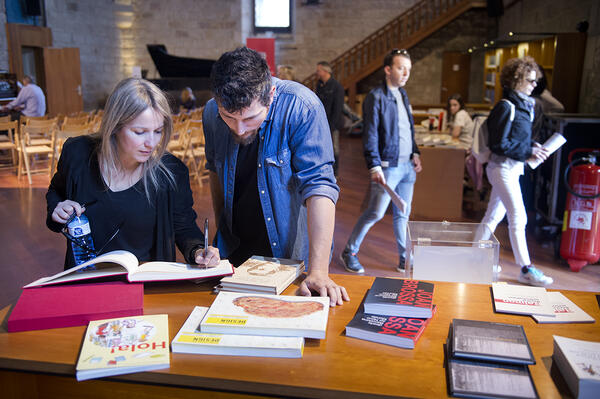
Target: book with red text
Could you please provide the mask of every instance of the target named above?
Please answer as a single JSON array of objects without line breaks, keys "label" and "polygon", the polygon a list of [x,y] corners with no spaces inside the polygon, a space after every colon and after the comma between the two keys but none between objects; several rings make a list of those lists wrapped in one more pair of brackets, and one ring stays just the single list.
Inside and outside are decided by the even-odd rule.
[{"label": "book with red text", "polygon": [[76,369],[76,377],[78,381],[137,372],[166,368],[170,367],[168,320],[168,315],[162,314],[98,320],[90,322],[85,334]]},{"label": "book with red text", "polygon": [[105,283],[81,284],[33,288],[23,290],[7,321],[7,330],[11,332],[46,329],[86,325],[92,320],[141,315],[143,314],[143,302],[144,288],[143,284],[130,284],[123,282],[103,282]]},{"label": "book with red text", "polygon": [[[354,317],[346,327],[346,335],[352,337],[399,347],[413,349],[427,326],[431,318],[410,318],[395,316],[388,316],[364,313],[364,307],[361,306]],[[432,311],[434,315],[437,308],[434,304]]]},{"label": "book with red text", "polygon": [[432,318],[434,284],[416,280],[395,279],[389,278],[377,277],[373,283],[365,299],[364,305],[365,313],[372,314],[394,316],[420,318]]},{"label": "book with red text", "polygon": [[503,313],[508,313],[530,315],[539,315],[551,317],[556,317],[545,288],[539,287],[519,285],[515,285],[504,283],[492,283],[493,302],[496,312]]}]

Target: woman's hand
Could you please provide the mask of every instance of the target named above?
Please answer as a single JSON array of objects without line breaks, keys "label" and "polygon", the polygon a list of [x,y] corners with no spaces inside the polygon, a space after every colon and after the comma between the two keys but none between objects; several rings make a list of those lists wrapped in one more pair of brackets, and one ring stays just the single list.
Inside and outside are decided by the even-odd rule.
[{"label": "woman's hand", "polygon": [[66,200],[58,203],[52,214],[52,220],[58,223],[65,224],[74,211],[79,216],[85,211],[85,207],[78,203],[70,200]]},{"label": "woman's hand", "polygon": [[211,246],[208,246],[207,250],[202,249],[198,249],[195,254],[195,260],[196,264],[203,266],[217,266],[220,261],[219,249]]},{"label": "woman's hand", "polygon": [[545,161],[548,157],[550,155],[547,149],[543,147],[538,143],[534,143],[532,147],[532,153],[530,159],[533,160],[538,160]]}]

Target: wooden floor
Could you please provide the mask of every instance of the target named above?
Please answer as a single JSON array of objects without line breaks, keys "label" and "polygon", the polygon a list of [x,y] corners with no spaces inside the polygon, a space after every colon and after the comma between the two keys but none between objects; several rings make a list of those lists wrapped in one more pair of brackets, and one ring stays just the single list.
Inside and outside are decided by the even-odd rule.
[{"label": "wooden floor", "polygon": [[[0,170],[0,215],[1,225],[0,246],[2,278],[0,278],[0,308],[17,299],[22,286],[40,277],[50,275],[62,270],[65,250],[65,239],[59,234],[52,232],[45,227],[46,210],[45,195],[50,178],[45,175],[33,176],[33,184],[29,186],[25,177],[18,182],[13,170]],[[339,258],[348,237],[360,213],[360,209],[368,186],[368,175],[362,154],[362,144],[359,138],[342,137],[339,184],[341,188],[340,198],[337,205],[336,221],[334,237],[335,245],[330,269],[332,273],[347,274]],[[578,273],[571,272],[565,262],[554,258],[554,252],[551,243],[538,242],[528,235],[529,248],[533,262],[547,274],[553,277],[555,282],[550,288],[570,290],[600,291],[600,265],[590,265]],[[392,226],[391,213],[387,215],[371,229],[363,244],[359,255],[367,275],[382,276],[399,276],[395,269],[398,259]],[[502,268],[499,280],[515,283],[519,269],[514,262],[505,224],[501,224],[496,231],[496,235],[501,244],[500,261]],[[194,183],[193,187],[195,208],[200,220],[209,217],[211,232],[215,229],[208,183],[200,187]],[[486,204],[481,205],[465,215],[464,221],[479,222]]]}]

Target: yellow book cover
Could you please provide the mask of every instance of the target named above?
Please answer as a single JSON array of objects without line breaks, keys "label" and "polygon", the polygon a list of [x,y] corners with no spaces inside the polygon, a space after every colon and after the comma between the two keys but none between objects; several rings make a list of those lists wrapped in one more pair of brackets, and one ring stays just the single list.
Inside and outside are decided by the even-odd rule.
[{"label": "yellow book cover", "polygon": [[169,348],[168,315],[148,315],[119,318],[91,321],[86,331],[76,370],[76,377],[78,381],[96,378],[164,368],[168,368],[170,364]]}]

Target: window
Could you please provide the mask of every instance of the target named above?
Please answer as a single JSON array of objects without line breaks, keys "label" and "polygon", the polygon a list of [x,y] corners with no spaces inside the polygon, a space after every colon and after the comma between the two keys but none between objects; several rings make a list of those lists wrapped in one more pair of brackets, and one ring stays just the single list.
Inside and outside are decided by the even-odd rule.
[{"label": "window", "polygon": [[254,32],[258,33],[270,31],[277,33],[291,33],[292,29],[292,0],[254,0],[254,7],[253,11],[254,19]]}]

